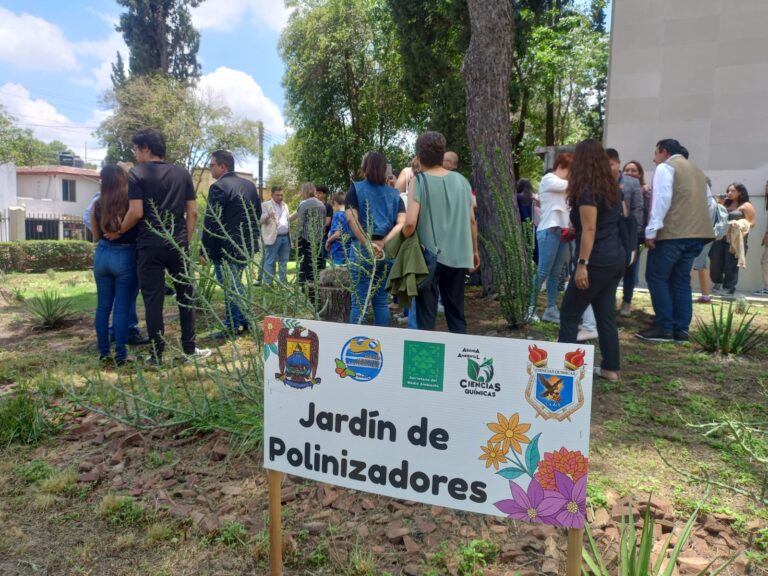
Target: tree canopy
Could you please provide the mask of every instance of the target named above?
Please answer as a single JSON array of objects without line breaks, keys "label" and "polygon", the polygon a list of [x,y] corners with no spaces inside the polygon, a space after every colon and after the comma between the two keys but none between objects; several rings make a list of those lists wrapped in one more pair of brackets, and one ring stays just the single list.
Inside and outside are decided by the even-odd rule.
[{"label": "tree canopy", "polygon": [[[120,17],[116,30],[121,33],[130,52],[129,63],[129,73],[132,77],[144,75],[157,74],[169,75],[178,80],[186,81],[198,78],[200,74],[200,66],[197,60],[200,37],[199,33],[192,24],[189,8],[199,6],[203,0],[117,0],[118,4],[128,9]],[[113,67],[113,82],[125,77],[122,58]]]},{"label": "tree canopy", "polygon": [[286,65],[284,80],[288,121],[295,131],[296,145],[296,164],[299,180],[311,180],[344,189],[355,176],[363,154],[370,149],[382,149],[393,164],[402,166],[405,162],[404,150],[413,124],[409,105],[402,89],[402,73],[397,42],[389,12],[385,0],[288,0],[287,5],[295,9],[280,41],[280,50]]},{"label": "tree canopy", "polygon": [[105,104],[114,109],[114,113],[101,124],[96,133],[108,149],[106,162],[133,161],[131,150],[131,138],[136,131],[151,126],[162,131],[166,141],[166,159],[184,166],[190,171],[203,165],[211,151],[220,148],[228,149],[237,155],[255,154],[259,153],[259,123],[236,118],[228,107],[217,104],[211,95],[199,92],[182,81],[160,75],[131,77],[123,87],[107,92]]},{"label": "tree canopy", "polygon": [[12,162],[19,166],[26,166],[58,164],[58,153],[70,151],[65,144],[57,140],[47,143],[35,138],[31,130],[18,127],[15,119],[6,112],[0,104],[0,163]]}]

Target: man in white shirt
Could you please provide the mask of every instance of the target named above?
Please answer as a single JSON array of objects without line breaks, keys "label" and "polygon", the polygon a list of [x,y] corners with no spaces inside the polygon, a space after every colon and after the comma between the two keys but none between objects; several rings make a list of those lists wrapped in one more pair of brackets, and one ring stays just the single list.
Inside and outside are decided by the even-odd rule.
[{"label": "man in white shirt", "polygon": [[285,283],[287,275],[287,265],[290,254],[290,239],[289,232],[290,212],[287,204],[283,201],[284,195],[282,188],[273,185],[271,199],[262,204],[262,214],[261,218],[263,243],[265,256],[265,270],[264,283],[270,285],[276,271],[276,264],[279,270],[280,281]]},{"label": "man in white shirt", "polygon": [[707,186],[706,177],[701,170],[687,160],[685,150],[676,139],[665,139],[657,143],[653,159],[657,166],[653,180],[653,191],[651,213],[645,232],[645,243],[649,250],[646,271],[646,279],[656,316],[654,326],[635,335],[642,340],[660,342],[673,340],[683,342],[689,340],[688,331],[692,316],[692,296],[690,284],[690,274],[693,262],[706,243],[712,240],[714,236],[707,203]]}]

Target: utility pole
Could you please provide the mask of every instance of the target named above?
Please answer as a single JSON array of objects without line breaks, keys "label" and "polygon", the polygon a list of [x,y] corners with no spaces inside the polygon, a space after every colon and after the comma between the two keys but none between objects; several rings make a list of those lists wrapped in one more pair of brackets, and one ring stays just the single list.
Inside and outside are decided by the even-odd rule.
[{"label": "utility pole", "polygon": [[262,202],[264,199],[264,182],[263,175],[264,153],[264,127],[263,122],[259,122],[259,152],[258,169],[259,191],[259,195]]}]

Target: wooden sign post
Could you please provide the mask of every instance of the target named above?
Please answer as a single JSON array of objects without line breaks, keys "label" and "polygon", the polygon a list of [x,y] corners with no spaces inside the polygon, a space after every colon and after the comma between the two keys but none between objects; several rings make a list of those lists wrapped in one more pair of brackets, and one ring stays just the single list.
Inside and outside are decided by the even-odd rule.
[{"label": "wooden sign post", "polygon": [[471,512],[568,528],[567,576],[580,576],[586,508],[593,351],[591,346],[416,331],[268,317],[264,327],[264,467],[268,470],[269,488],[271,576],[282,576],[281,472],[360,491]]},{"label": "wooden sign post", "polygon": [[283,572],[282,549],[281,495],[281,473],[274,470],[267,470],[268,476],[270,532],[270,576],[282,576]]}]

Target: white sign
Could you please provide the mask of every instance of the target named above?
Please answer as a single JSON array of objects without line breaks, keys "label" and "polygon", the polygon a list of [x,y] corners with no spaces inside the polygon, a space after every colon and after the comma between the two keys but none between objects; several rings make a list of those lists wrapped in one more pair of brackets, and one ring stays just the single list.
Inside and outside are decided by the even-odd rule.
[{"label": "white sign", "polygon": [[264,325],[265,417],[264,464],[266,468],[353,489],[474,512],[577,528],[584,525],[594,349],[588,346],[332,323],[269,317]]}]

